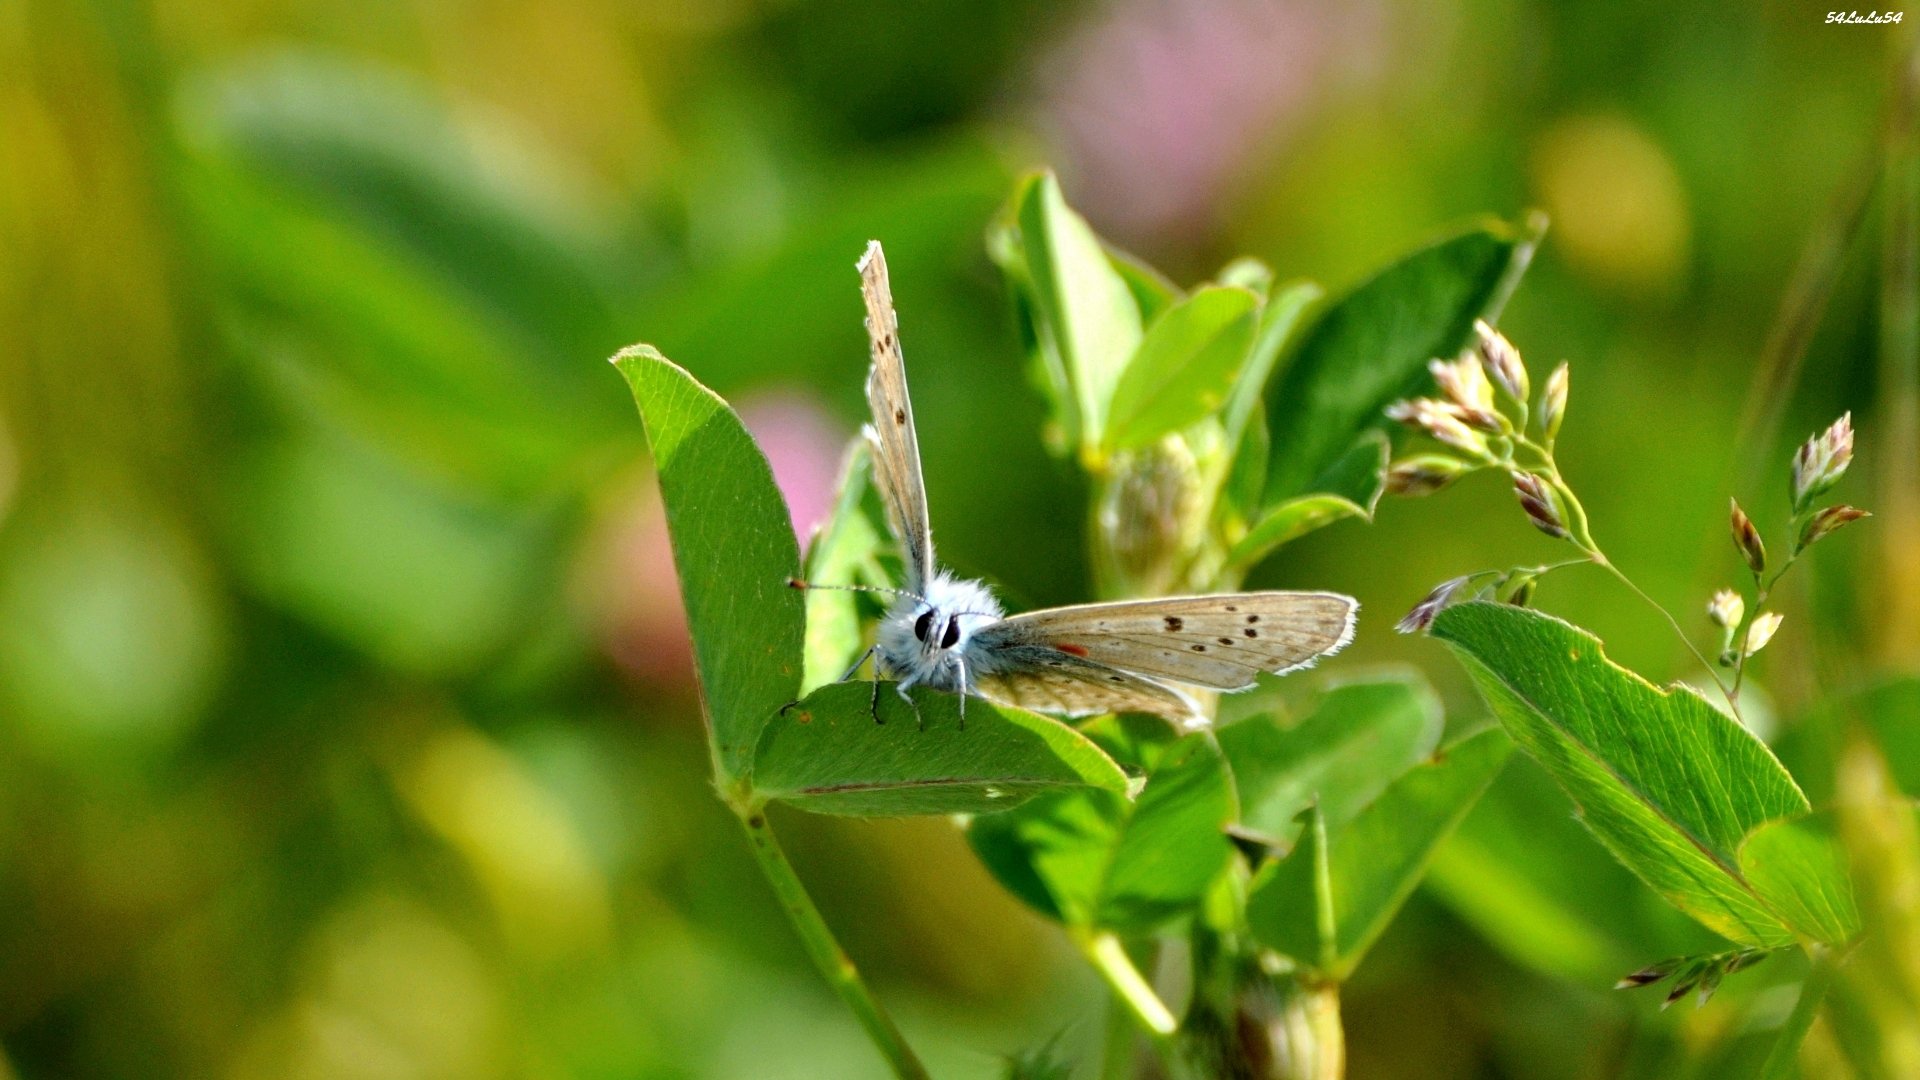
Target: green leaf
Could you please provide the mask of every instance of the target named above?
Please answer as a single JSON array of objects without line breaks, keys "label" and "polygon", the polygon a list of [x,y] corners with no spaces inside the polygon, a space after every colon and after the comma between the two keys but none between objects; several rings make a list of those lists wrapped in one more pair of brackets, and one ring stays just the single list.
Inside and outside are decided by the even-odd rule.
[{"label": "green leaf", "polygon": [[1580,808],[1586,825],[1620,861],[1676,906],[1737,943],[1767,946],[1791,944],[1796,936],[1784,913],[1747,879],[1737,858],[1740,845],[1750,831],[1771,820],[1806,814],[1807,800],[1767,748],[1741,726],[1685,686],[1663,691],[1607,660],[1597,638],[1560,620],[1513,606],[1477,602],[1448,608],[1436,619],[1431,633],[1451,645],[1479,690],[1518,744],[1545,766]]},{"label": "green leaf", "polygon": [[1070,389],[1079,444],[1091,449],[1102,445],[1112,394],[1143,336],[1141,314],[1125,279],[1116,271],[1096,233],[1066,203],[1056,177],[1047,172],[1021,188],[1016,218],[1020,232],[1020,246],[1031,282],[1036,326],[1042,348],[1053,355]]},{"label": "green leaf", "polygon": [[1194,908],[1231,859],[1231,846],[1223,831],[1232,818],[1234,795],[1223,761],[1207,734],[1188,735],[1163,752],[1156,769],[1133,802],[1113,793],[1093,792],[1043,796],[1012,812],[974,820],[969,829],[969,839],[982,861],[1008,889],[1043,913],[1076,926],[1141,934]]},{"label": "green leaf", "polygon": [[1368,432],[1320,478],[1326,489],[1311,495],[1298,496],[1272,507],[1234,546],[1229,554],[1229,565],[1243,571],[1252,568],[1278,548],[1324,526],[1349,518],[1371,519],[1384,487],[1389,448],[1385,438],[1378,432]]},{"label": "green leaf", "polygon": [[1215,413],[1226,402],[1253,341],[1259,308],[1255,294],[1240,288],[1214,286],[1201,289],[1170,306],[1151,324],[1113,391],[1106,440],[1108,450],[1140,448]]},{"label": "green leaf", "polygon": [[1487,314],[1509,292],[1531,256],[1538,234],[1537,226],[1524,231],[1493,222],[1443,240],[1401,259],[1333,304],[1310,329],[1280,380],[1266,394],[1272,451],[1266,491],[1269,505],[1325,488],[1318,478],[1345,454],[1362,433],[1384,423],[1384,407],[1421,385],[1428,359],[1453,356],[1467,343],[1474,320]]},{"label": "green leaf", "polygon": [[1299,722],[1284,726],[1272,715],[1258,715],[1218,729],[1217,738],[1232,771],[1239,796],[1241,829],[1283,844],[1292,841],[1301,812],[1316,803],[1332,827],[1344,824],[1375,799],[1394,778],[1434,753],[1444,720],[1438,699],[1418,675],[1408,675],[1342,684],[1327,690]]},{"label": "green leaf", "polygon": [[637,344],[616,355],[615,364],[628,381],[641,414],[656,467],[698,671],[716,771],[723,792],[745,776],[762,729],[775,710],[797,698],[801,679],[804,609],[802,594],[788,585],[798,567],[798,550],[788,513],[765,458],[728,404],[650,346]]},{"label": "green leaf", "polygon": [[[870,446],[863,437],[850,442],[841,470],[834,507],[808,544],[803,577],[810,584],[834,586],[890,586],[881,566],[881,556],[890,543],[884,517],[870,480]],[[862,594],[838,588],[816,588],[805,593],[805,645],[802,687],[803,694],[841,678],[863,650],[861,609]]]},{"label": "green leaf", "polygon": [[770,720],[756,756],[752,778],[755,797],[777,800],[818,813],[858,816],[983,813],[1011,808],[1039,794],[1070,789],[1124,792],[1126,775],[1099,748],[1064,723],[968,697],[963,721],[960,696],[928,690],[916,691],[912,707],[897,695],[894,683],[830,683]]},{"label": "green leaf", "polygon": [[1739,865],[1748,882],[1780,912],[1788,924],[1807,937],[1833,946],[1847,943],[1860,933],[1861,921],[1853,893],[1846,852],[1841,843],[1836,822],[1829,811],[1806,817],[1776,821],[1763,825],[1748,836],[1739,851]]},{"label": "green leaf", "polygon": [[1104,246],[1110,264],[1125,282],[1144,321],[1150,322],[1183,296],[1182,291],[1171,281],[1143,260],[1110,244]]},{"label": "green leaf", "polygon": [[1254,880],[1246,909],[1249,926],[1258,940],[1314,969],[1320,977],[1345,980],[1411,893],[1437,847],[1461,821],[1507,760],[1513,743],[1499,729],[1493,727],[1447,745],[1431,762],[1408,770],[1347,824],[1335,828],[1318,806],[1308,810],[1309,828],[1288,858],[1263,868]]}]

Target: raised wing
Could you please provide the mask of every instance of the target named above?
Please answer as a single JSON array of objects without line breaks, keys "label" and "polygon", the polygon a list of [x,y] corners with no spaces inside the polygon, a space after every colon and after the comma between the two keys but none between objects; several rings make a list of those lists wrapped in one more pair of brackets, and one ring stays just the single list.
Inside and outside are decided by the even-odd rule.
[{"label": "raised wing", "polygon": [[1260,672],[1280,674],[1306,666],[1344,647],[1352,637],[1357,601],[1336,593],[1269,591],[1083,605],[1042,610],[1013,616],[977,631],[969,644],[987,655],[1039,646],[1061,654],[1155,678],[1224,690],[1248,688]]},{"label": "raised wing", "polygon": [[969,655],[976,658],[970,676],[970,688],[989,700],[1039,712],[1072,717],[1117,712],[1141,712],[1158,714],[1189,725],[1202,721],[1194,701],[1176,690],[1131,673],[1041,645],[1008,645],[984,655],[970,648]]},{"label": "raised wing", "polygon": [[867,312],[866,324],[871,341],[872,365],[865,390],[874,421],[864,429],[873,449],[873,474],[883,497],[895,535],[904,550],[908,592],[922,594],[934,568],[927,503],[898,332],[898,321],[891,295],[886,263],[880,243],[872,240],[858,264]]}]

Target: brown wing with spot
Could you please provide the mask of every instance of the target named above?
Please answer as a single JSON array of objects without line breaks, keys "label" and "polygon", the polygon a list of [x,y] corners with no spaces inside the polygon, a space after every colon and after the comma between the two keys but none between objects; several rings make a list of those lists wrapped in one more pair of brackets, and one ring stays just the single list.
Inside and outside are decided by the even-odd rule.
[{"label": "brown wing with spot", "polygon": [[871,242],[859,263],[873,360],[865,390],[874,421],[865,431],[872,446],[874,475],[907,563],[907,590],[921,593],[934,568],[928,511],[915,430],[898,334],[898,321],[891,294],[885,258],[879,241]]},{"label": "brown wing with spot", "polygon": [[989,653],[1020,644],[1067,648],[1091,661],[1151,677],[1224,690],[1245,689],[1261,672],[1282,673],[1303,667],[1344,647],[1351,638],[1358,604],[1350,597],[1334,593],[1275,591],[1171,598],[1055,608],[1013,616],[980,631],[975,640]]},{"label": "brown wing with spot", "polygon": [[992,669],[977,674],[971,687],[985,698],[1003,704],[1056,715],[1084,716],[1115,712],[1140,712],[1157,714],[1187,724],[1200,719],[1196,705],[1187,695],[1142,677],[1042,645],[1012,645],[995,654]]}]

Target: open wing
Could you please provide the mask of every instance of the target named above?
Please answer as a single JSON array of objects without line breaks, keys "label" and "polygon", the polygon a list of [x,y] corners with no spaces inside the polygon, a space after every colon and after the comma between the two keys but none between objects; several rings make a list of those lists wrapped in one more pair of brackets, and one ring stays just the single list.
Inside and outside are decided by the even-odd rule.
[{"label": "open wing", "polygon": [[1350,597],[1335,593],[1268,591],[1082,605],[1042,610],[1010,617],[977,631],[969,643],[989,655],[1037,646],[1067,656],[1145,676],[1223,690],[1249,687],[1260,672],[1280,674],[1301,668],[1344,647],[1351,640],[1358,603]]},{"label": "open wing", "polygon": [[1192,724],[1201,720],[1195,702],[1180,692],[1137,675],[1042,645],[1008,645],[979,656],[970,680],[972,689],[992,701],[1039,712],[1072,717],[1117,712],[1141,712],[1158,714],[1179,722]]},{"label": "open wing", "polygon": [[933,552],[925,491],[898,332],[898,321],[891,295],[886,263],[880,243],[872,240],[858,264],[867,312],[866,324],[871,341],[872,365],[865,389],[874,421],[864,430],[872,446],[874,477],[883,496],[895,536],[904,551],[908,591],[920,595],[933,572]]}]

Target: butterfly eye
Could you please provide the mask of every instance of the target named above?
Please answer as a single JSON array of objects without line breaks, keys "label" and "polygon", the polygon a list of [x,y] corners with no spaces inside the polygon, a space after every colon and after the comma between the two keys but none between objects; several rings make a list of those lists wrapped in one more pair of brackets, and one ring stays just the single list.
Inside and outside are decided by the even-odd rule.
[{"label": "butterfly eye", "polygon": [[958,615],[949,620],[941,640],[940,645],[942,649],[952,648],[957,642],[960,635],[960,630],[958,622]]},{"label": "butterfly eye", "polygon": [[927,641],[931,628],[931,622],[934,614],[933,610],[929,609],[921,614],[914,623],[914,633],[917,639],[923,642]]}]

